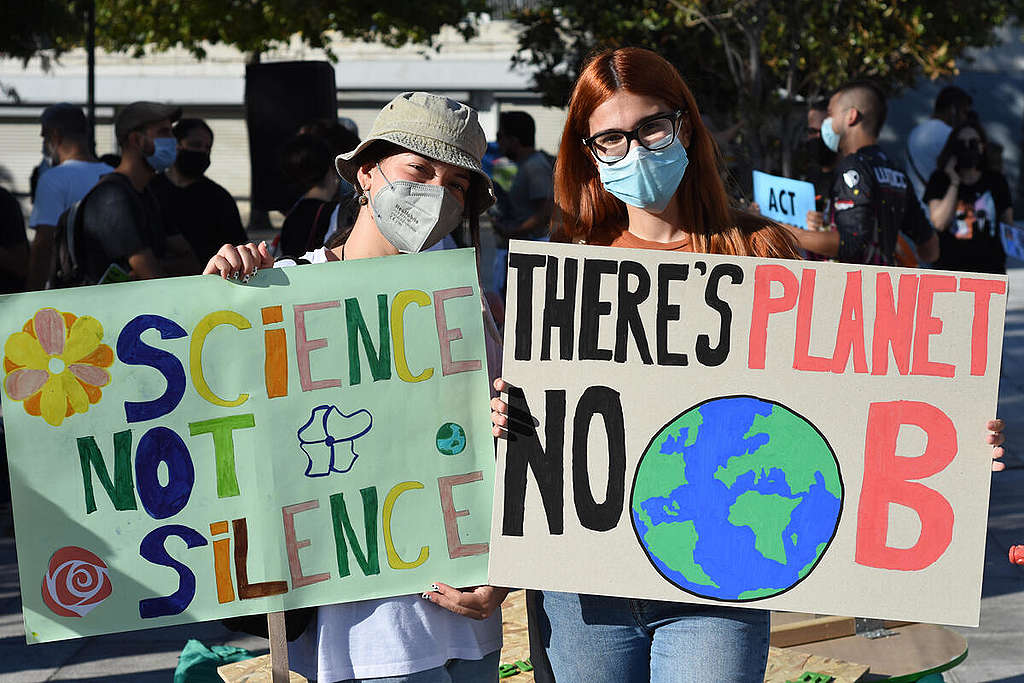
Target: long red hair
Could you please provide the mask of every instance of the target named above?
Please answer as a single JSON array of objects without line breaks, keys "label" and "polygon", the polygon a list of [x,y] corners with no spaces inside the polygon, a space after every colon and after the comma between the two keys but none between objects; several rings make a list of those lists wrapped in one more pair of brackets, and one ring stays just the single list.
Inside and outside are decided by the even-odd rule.
[{"label": "long red hair", "polygon": [[721,178],[721,160],[717,146],[701,119],[696,101],[675,67],[654,52],[639,48],[620,48],[601,52],[591,57],[578,78],[571,97],[554,174],[554,197],[556,209],[554,240],[610,244],[627,226],[626,205],[604,189],[599,177],[597,163],[582,141],[590,135],[589,120],[594,110],[619,90],[662,99],[672,108],[682,111],[681,130],[688,127],[691,132],[687,153],[689,164],[674,198],[679,207],[680,227],[689,233],[694,250],[700,252],[792,258],[799,258],[793,240],[785,229],[759,216],[732,209]]}]

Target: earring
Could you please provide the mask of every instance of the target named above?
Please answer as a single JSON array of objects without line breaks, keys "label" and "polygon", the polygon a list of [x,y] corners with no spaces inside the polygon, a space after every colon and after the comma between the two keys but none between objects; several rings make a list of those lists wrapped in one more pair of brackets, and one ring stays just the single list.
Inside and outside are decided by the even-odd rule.
[{"label": "earring", "polygon": [[368,203],[368,198],[366,194],[360,194],[358,197],[357,201],[360,206],[366,206]]}]

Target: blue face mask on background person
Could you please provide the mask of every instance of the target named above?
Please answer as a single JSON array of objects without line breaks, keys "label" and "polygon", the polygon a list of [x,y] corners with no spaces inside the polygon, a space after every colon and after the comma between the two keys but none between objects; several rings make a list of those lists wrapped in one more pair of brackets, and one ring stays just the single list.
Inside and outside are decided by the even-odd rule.
[{"label": "blue face mask on background person", "polygon": [[833,152],[838,152],[840,137],[835,131],[832,124],[833,120],[832,117],[827,117],[823,122],[821,126],[821,137],[824,144]]},{"label": "blue face mask on background person", "polygon": [[154,139],[154,145],[155,149],[153,154],[146,157],[146,161],[155,171],[160,172],[164,171],[170,167],[175,161],[177,154],[177,140],[173,137],[159,137]]},{"label": "blue face mask on background person", "polygon": [[651,151],[637,144],[623,159],[612,164],[599,163],[599,175],[604,188],[613,195],[629,205],[656,213],[663,211],[672,199],[683,177],[688,164],[687,153],[680,140],[676,140],[663,150]]}]

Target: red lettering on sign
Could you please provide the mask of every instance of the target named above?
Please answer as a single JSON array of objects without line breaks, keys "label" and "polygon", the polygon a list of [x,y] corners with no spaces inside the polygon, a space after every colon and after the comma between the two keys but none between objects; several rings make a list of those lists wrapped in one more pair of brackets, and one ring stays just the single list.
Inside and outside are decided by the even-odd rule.
[{"label": "red lettering on sign", "polygon": [[[951,463],[957,452],[957,435],[951,419],[937,408],[927,403],[911,401],[895,401],[870,404],[866,431],[864,475],[859,503],[855,559],[858,564],[877,568],[906,571],[920,571],[939,559],[951,543],[954,515],[951,505],[940,493],[914,480],[927,478],[943,470]],[[889,508],[894,503],[912,509],[919,517],[921,529],[917,542],[909,548],[897,548],[887,545]],[[916,457],[896,456],[896,447],[901,425],[916,425],[925,431],[927,440],[924,453]]]}]

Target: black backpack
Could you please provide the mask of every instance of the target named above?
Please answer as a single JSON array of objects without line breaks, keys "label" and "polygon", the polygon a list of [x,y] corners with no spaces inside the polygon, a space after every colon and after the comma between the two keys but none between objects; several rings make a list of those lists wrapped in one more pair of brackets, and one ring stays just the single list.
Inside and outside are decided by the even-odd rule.
[{"label": "black backpack", "polygon": [[74,203],[61,214],[56,227],[50,273],[47,282],[49,288],[64,288],[94,284],[86,275],[83,262],[82,239],[83,227],[84,203],[91,194],[91,190],[83,198]]},{"label": "black backpack", "polygon": [[[98,281],[86,271],[85,262],[86,242],[84,238],[84,205],[100,185],[105,182],[119,182],[131,184],[126,177],[117,173],[110,173],[101,177],[94,187],[83,197],[63,212],[58,220],[54,237],[53,257],[47,282],[47,288],[64,288],[98,284],[106,280]],[[112,269],[119,271],[123,275],[109,280],[113,281],[127,279],[127,272],[115,263],[111,263],[108,272]],[[129,196],[136,197],[133,190]]]}]

